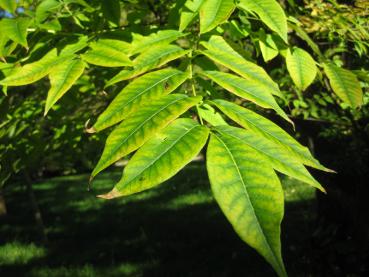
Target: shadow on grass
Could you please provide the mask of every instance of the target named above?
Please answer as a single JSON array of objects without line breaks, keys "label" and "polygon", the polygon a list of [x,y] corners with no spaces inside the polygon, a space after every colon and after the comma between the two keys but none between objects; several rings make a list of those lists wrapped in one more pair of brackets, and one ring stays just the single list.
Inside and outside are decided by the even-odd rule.
[{"label": "shadow on grass", "polygon": [[[152,190],[134,196],[108,201],[95,198],[96,194],[107,192],[120,177],[119,173],[111,173],[103,175],[94,182],[95,191],[86,192],[87,176],[78,176],[54,178],[35,185],[35,189],[48,231],[50,243],[45,249],[41,246],[24,251],[37,236],[33,221],[23,189],[17,186],[7,193],[9,216],[0,221],[0,276],[160,276],[273,276],[273,272],[267,263],[252,249],[247,246],[238,238],[212,198],[204,165],[192,164],[170,181]],[[314,191],[303,185],[286,180],[284,184],[286,191],[286,216],[282,227],[285,261],[291,276],[306,276],[310,269],[311,255],[309,245],[314,217]],[[13,255],[18,258],[1,258]]]}]

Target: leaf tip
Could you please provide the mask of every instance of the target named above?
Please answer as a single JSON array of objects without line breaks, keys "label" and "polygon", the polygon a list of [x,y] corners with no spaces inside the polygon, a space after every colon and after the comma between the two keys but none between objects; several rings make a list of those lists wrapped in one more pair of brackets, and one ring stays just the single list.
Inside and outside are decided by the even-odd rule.
[{"label": "leaf tip", "polygon": [[92,126],[93,127],[88,127],[90,120],[89,118],[85,123],[84,128],[85,126],[85,132],[91,134],[95,133],[98,131]]},{"label": "leaf tip", "polygon": [[108,200],[113,199],[122,195],[115,187],[114,189],[110,191],[110,192],[106,194],[96,196],[99,198],[106,199]]}]

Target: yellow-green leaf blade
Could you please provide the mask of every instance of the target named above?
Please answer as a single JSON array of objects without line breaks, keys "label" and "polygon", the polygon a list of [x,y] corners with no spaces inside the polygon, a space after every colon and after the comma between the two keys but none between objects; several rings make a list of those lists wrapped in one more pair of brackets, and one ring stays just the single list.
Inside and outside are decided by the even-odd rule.
[{"label": "yellow-green leaf blade", "polygon": [[129,58],[126,53],[128,50],[129,44],[125,42],[116,40],[103,40],[90,44],[91,50],[81,56],[85,61],[91,64],[100,66],[109,67],[114,67],[131,66],[132,62]]},{"label": "yellow-green leaf blade", "polygon": [[274,169],[291,177],[295,178],[312,186],[324,192],[325,192],[324,188],[316,181],[306,169],[299,159],[294,158],[286,148],[269,140],[257,133],[247,130],[230,126],[218,126],[214,129],[221,134],[227,135],[238,141],[238,143],[242,143],[258,152]]},{"label": "yellow-green leaf blade", "polygon": [[205,1],[206,0],[187,0],[181,12],[180,17],[180,23],[179,30],[182,31],[187,28],[187,27],[199,13],[201,6]]},{"label": "yellow-green leaf blade", "polygon": [[256,13],[259,17],[270,29],[274,31],[287,43],[287,19],[285,14],[282,8],[278,2],[274,0],[239,0],[238,7],[244,10],[249,12]]},{"label": "yellow-green leaf blade", "polygon": [[178,46],[174,45],[159,45],[153,47],[149,50],[139,55],[133,62],[133,66],[134,66],[132,70],[124,70],[119,73],[107,82],[106,87],[110,86],[118,82],[125,80],[130,79],[148,71],[162,66],[173,60],[177,59],[189,53],[189,50],[185,50]]},{"label": "yellow-green leaf blade", "polygon": [[85,68],[85,63],[78,59],[74,60],[68,60],[58,65],[51,71],[49,75],[51,86],[50,90],[48,92],[45,109],[45,115],[56,102],[69,90],[82,74]]},{"label": "yellow-green leaf blade", "polygon": [[234,94],[238,96],[248,100],[264,108],[274,109],[278,114],[286,120],[292,122],[285,113],[279,106],[275,100],[270,92],[265,90],[264,86],[261,86],[257,83],[250,82],[247,80],[231,74],[218,71],[206,71],[202,74],[214,81],[219,85]]},{"label": "yellow-green leaf blade", "polygon": [[109,135],[102,155],[91,176],[92,178],[101,171],[123,157],[134,151],[140,147],[149,139],[175,119],[190,108],[200,102],[201,97],[190,97],[180,94],[174,94],[172,95],[168,95],[141,106],[140,110],[129,117],[123,122]]},{"label": "yellow-green leaf blade", "polygon": [[201,5],[200,10],[200,33],[202,34],[210,31],[226,21],[232,13],[235,7],[234,0],[205,0],[205,2]]},{"label": "yellow-green leaf blade", "polygon": [[131,48],[130,53],[132,55],[139,53],[145,52],[146,51],[152,47],[161,44],[168,44],[185,35],[181,32],[176,30],[162,30],[152,34],[148,36],[144,36],[137,34],[133,34],[133,40],[131,44]]},{"label": "yellow-green leaf blade", "polygon": [[14,13],[17,7],[17,1],[15,0],[0,0],[0,7],[12,14]]},{"label": "yellow-green leaf blade", "polygon": [[295,48],[292,52],[287,50],[286,62],[289,73],[296,86],[302,91],[306,89],[313,82],[315,78],[317,73],[317,69],[316,64],[314,60],[309,53],[300,48]]},{"label": "yellow-green leaf blade", "polygon": [[323,63],[324,70],[330,82],[330,84],[333,90],[338,96],[341,100],[349,105],[353,108],[360,107],[363,103],[363,93],[359,82],[355,74],[348,70],[339,67],[331,63]]},{"label": "yellow-green leaf blade", "polygon": [[241,239],[259,252],[273,267],[279,276],[287,276],[281,255],[280,230],[280,225],[283,217],[284,209],[284,200],[282,188],[278,178],[273,170],[257,152],[250,148],[246,148],[241,144],[231,138],[212,134],[207,152],[207,169],[211,185],[212,191],[217,202],[225,215]]},{"label": "yellow-green leaf blade", "polygon": [[135,111],[144,103],[160,97],[161,96],[168,94],[174,90],[186,80],[189,76],[189,72],[184,72],[174,69],[169,68],[166,69],[155,71],[139,77],[126,86],[115,98],[107,108],[99,117],[97,121],[94,125],[92,132],[100,131],[117,123],[127,117],[131,113]]},{"label": "yellow-green leaf blade", "polygon": [[27,38],[27,29],[31,22],[31,19],[22,17],[23,18],[5,18],[0,21],[0,28],[1,32],[15,42],[19,43],[20,44],[25,47],[28,47]]},{"label": "yellow-green leaf blade", "polygon": [[65,59],[58,57],[56,49],[53,49],[38,61],[28,64],[16,69],[6,78],[0,81],[0,84],[10,86],[21,86],[29,84],[35,82],[44,77],[52,70],[54,66],[55,66]]},{"label": "yellow-green leaf blade", "polygon": [[200,52],[205,55],[210,59],[230,69],[241,76],[245,79],[251,82],[256,84],[261,87],[264,87],[264,91],[269,91],[276,96],[283,97],[280,91],[278,86],[268,75],[263,68],[251,62],[246,60],[231,47],[222,37],[218,36],[212,36],[208,42],[202,44],[208,49]]},{"label": "yellow-green leaf blade", "polygon": [[304,164],[321,170],[330,171],[330,170],[321,165],[311,154],[310,151],[299,143],[285,131],[273,122],[254,112],[230,102],[218,99],[211,102],[217,106],[221,111],[234,121],[246,129],[249,129],[274,142],[282,147],[286,147],[294,157],[299,159]]},{"label": "yellow-green leaf blade", "polygon": [[200,125],[192,119],[177,119],[155,137],[147,142],[143,147],[139,149],[129,162],[124,170],[123,176],[111,193],[105,196],[109,198],[137,193],[151,188],[167,180],[173,176],[194,158],[200,151],[206,143],[209,133],[209,128]]}]

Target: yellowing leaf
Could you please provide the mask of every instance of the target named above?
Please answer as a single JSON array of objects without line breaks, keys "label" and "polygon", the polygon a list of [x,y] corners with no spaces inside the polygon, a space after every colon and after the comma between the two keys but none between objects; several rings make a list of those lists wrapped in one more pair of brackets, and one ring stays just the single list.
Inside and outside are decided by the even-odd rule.
[{"label": "yellowing leaf", "polygon": [[132,70],[124,70],[119,73],[107,82],[106,87],[110,86],[115,83],[135,77],[150,70],[161,67],[171,61],[181,57],[187,54],[191,50],[184,50],[180,47],[175,45],[158,45],[153,47],[145,52],[139,55],[133,62],[133,66],[134,66]]},{"label": "yellowing leaf", "polygon": [[101,197],[110,199],[115,197],[133,194],[139,192],[149,189],[167,180],[173,176],[194,158],[200,151],[206,143],[209,133],[209,128],[200,125],[191,119],[177,119],[155,137],[142,146],[131,159],[124,170],[122,178],[110,193]]},{"label": "yellowing leaf", "polygon": [[155,71],[139,77],[126,86],[115,98],[105,111],[100,116],[90,132],[100,131],[119,122],[127,117],[133,112],[138,110],[142,104],[170,93],[185,81],[189,76],[188,72],[185,73],[175,69],[168,68],[166,69]]},{"label": "yellowing leaf", "polygon": [[294,158],[286,148],[269,140],[257,133],[249,130],[227,126],[218,126],[214,129],[221,134],[223,134],[233,138],[241,144],[243,143],[256,151],[276,170],[287,175],[306,183],[324,192],[325,192],[324,188],[316,181],[306,169],[299,159]]},{"label": "yellowing leaf", "polygon": [[268,75],[263,68],[251,62],[246,60],[239,54],[230,47],[222,37],[218,36],[212,36],[208,42],[201,43],[208,49],[200,52],[205,55],[210,59],[230,69],[241,76],[246,80],[252,83],[261,87],[265,91],[270,92],[275,95],[283,98],[278,86]]},{"label": "yellowing leaf", "polygon": [[232,13],[235,7],[234,0],[205,0],[203,4],[201,5],[200,10],[200,33],[202,34],[210,31],[226,21]]},{"label": "yellowing leaf", "polygon": [[201,97],[188,97],[182,94],[174,94],[165,96],[142,105],[139,111],[134,113],[123,122],[109,135],[102,155],[98,163],[92,173],[91,178],[95,176],[101,171],[109,166],[121,158],[141,147],[147,140],[151,138],[168,124],[190,108],[200,102]]},{"label": "yellowing leaf", "polygon": [[237,76],[231,74],[218,71],[205,71],[203,74],[227,90],[238,96],[251,101],[256,104],[264,108],[274,109],[278,114],[286,120],[292,122],[285,113],[279,106],[273,97],[272,92],[265,91],[263,86],[259,86],[257,83],[253,83],[246,80]]},{"label": "yellowing leaf", "polygon": [[284,200],[283,191],[278,178],[273,170],[265,159],[253,149],[228,136],[212,134],[207,151],[207,169],[213,194],[221,209],[241,239],[259,252],[273,267],[279,276],[287,276],[281,255],[280,230],[280,225],[283,217],[284,209]]},{"label": "yellowing leaf", "polygon": [[4,85],[13,86],[21,86],[29,84],[35,82],[44,77],[57,65],[63,61],[64,61],[66,57],[57,57],[57,50],[53,49],[38,61],[28,64],[24,65],[23,67],[17,68],[6,78],[0,81],[0,84]]},{"label": "yellowing leaf", "polygon": [[31,18],[20,17],[18,18],[5,18],[0,21],[0,29],[3,34],[15,42],[19,43],[20,44],[25,47],[28,47],[27,38],[27,29],[31,22]]},{"label": "yellowing leaf", "polygon": [[297,159],[304,164],[321,170],[333,172],[321,165],[317,160],[313,158],[309,150],[298,142],[285,131],[273,122],[258,114],[248,109],[241,107],[236,104],[223,100],[218,99],[210,102],[217,106],[221,111],[234,121],[246,129],[249,129],[275,143],[276,144],[286,148],[290,151],[291,156]]},{"label": "yellowing leaf", "polygon": [[162,45],[171,43],[171,42],[176,40],[184,35],[184,34],[176,30],[163,30],[156,33],[154,33],[148,36],[144,36],[137,34],[133,34],[133,40],[131,44],[131,48],[130,53],[132,55],[144,52],[154,46],[156,46],[162,44]]},{"label": "yellowing leaf", "polygon": [[274,0],[239,0],[238,7],[244,10],[249,12],[256,13],[259,17],[270,29],[274,31],[288,44],[287,33],[287,21],[286,16],[282,8],[278,2]]},{"label": "yellowing leaf", "polygon": [[50,90],[49,90],[46,102],[45,111],[45,115],[56,102],[69,90],[82,74],[85,67],[85,63],[78,59],[73,60],[68,60],[58,65],[51,71],[49,75],[51,86]]},{"label": "yellowing leaf", "polygon": [[292,52],[287,50],[286,62],[289,73],[292,79],[296,85],[300,90],[305,90],[314,80],[316,76],[317,72],[317,68],[314,59],[307,52],[300,48],[295,48]]},{"label": "yellowing leaf", "polygon": [[331,63],[323,63],[325,73],[329,79],[331,87],[332,87],[333,91],[337,94],[340,99],[349,105],[353,108],[356,108],[361,106],[363,102],[363,93],[359,82],[355,74],[348,70],[339,67]]},{"label": "yellowing leaf", "polygon": [[116,40],[102,40],[91,44],[90,47],[93,48],[84,54],[80,56],[87,62],[91,64],[107,67],[115,67],[128,66],[132,65],[132,61],[129,58],[125,53],[128,52],[129,44],[125,42]]}]

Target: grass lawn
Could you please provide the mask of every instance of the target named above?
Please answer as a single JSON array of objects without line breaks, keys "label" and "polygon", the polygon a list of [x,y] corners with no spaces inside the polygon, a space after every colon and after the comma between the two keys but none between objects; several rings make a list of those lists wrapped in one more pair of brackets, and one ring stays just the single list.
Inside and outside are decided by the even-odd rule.
[{"label": "grass lawn", "polygon": [[[74,277],[87,276],[274,276],[270,267],[257,253],[242,242],[233,231],[212,198],[207,177],[203,165],[193,163],[170,181],[152,190],[129,197],[108,201],[96,198],[96,194],[107,192],[121,176],[119,172],[104,173],[93,183],[93,191],[86,192],[88,175],[83,175],[53,178],[34,185],[36,195],[43,214],[50,242],[48,246],[37,245],[37,234],[24,187],[20,184],[8,187],[5,193],[8,209],[8,215],[0,220],[0,276],[33,276],[37,277],[70,276]],[[310,242],[314,228],[315,202],[315,191],[308,186],[287,178],[282,178],[286,197],[286,214],[282,227],[283,252],[287,268],[291,276],[306,276],[313,261]]]}]

